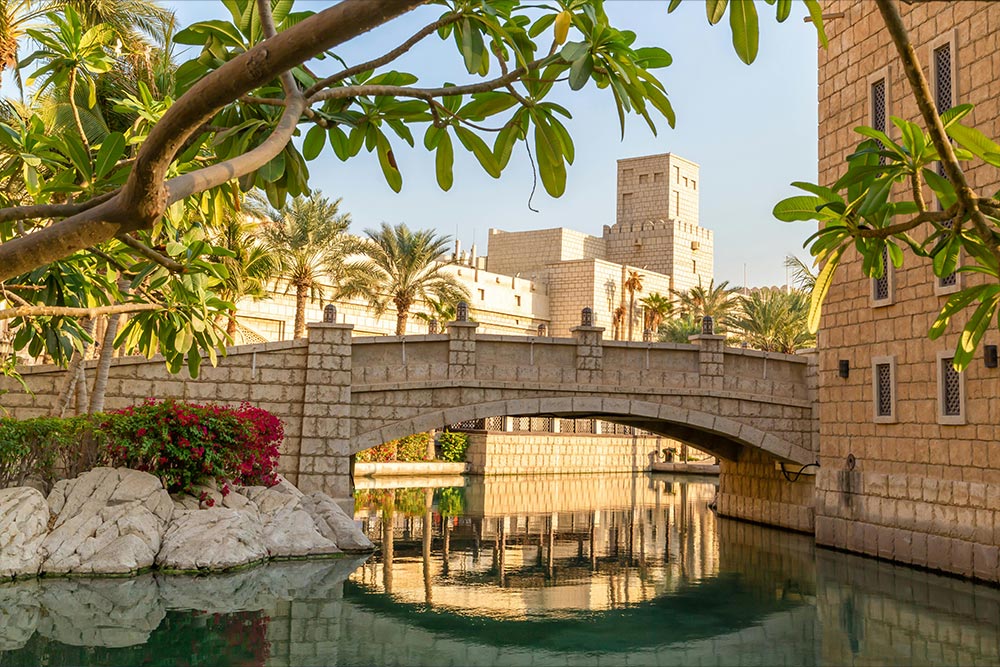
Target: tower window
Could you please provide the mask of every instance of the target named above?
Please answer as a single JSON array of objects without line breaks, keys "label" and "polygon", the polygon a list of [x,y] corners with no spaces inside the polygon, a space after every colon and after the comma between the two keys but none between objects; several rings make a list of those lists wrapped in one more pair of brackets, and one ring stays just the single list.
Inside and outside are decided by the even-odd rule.
[{"label": "tower window", "polygon": [[882,264],[882,276],[879,278],[871,278],[871,297],[872,305],[876,307],[889,305],[893,303],[894,297],[894,276],[893,267],[888,257],[888,250],[883,248],[881,260]]},{"label": "tower window", "polygon": [[873,397],[874,419],[875,423],[892,423],[896,422],[895,399],[895,357],[877,357],[873,360]]},{"label": "tower window", "polygon": [[939,352],[938,357],[938,423],[947,424],[966,424],[965,413],[964,374],[955,370],[953,366],[954,358],[952,352]]}]

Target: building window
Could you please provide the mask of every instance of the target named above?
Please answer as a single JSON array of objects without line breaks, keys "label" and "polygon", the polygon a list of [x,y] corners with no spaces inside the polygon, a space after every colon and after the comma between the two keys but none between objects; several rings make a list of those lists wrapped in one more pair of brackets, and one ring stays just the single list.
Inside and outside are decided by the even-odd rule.
[{"label": "building window", "polygon": [[938,424],[966,424],[965,413],[964,374],[955,370],[953,366],[953,352],[939,352],[937,356],[938,370]]},{"label": "building window", "polygon": [[521,296],[517,295],[515,295],[515,305],[518,307],[522,306],[521,305]]},{"label": "building window", "polygon": [[648,174],[640,174],[638,178],[639,185],[643,185],[647,184],[649,178]]},{"label": "building window", "polygon": [[871,300],[873,308],[892,304],[894,299],[894,268],[888,257],[888,250],[883,248],[881,261],[882,263],[882,276],[879,278],[871,278]]},{"label": "building window", "polygon": [[675,218],[680,220],[680,192],[675,190]]},{"label": "building window", "polygon": [[693,273],[697,274],[697,264],[696,260],[692,260],[692,269]]},{"label": "building window", "polygon": [[[886,82],[885,78],[881,78],[871,83],[871,121],[873,129],[886,133]],[[885,165],[886,161],[885,156],[879,156],[879,165]],[[876,140],[880,149],[884,149],[882,142]]]},{"label": "building window", "polygon": [[675,166],[675,182],[679,182],[680,178],[681,178],[680,173],[679,166]]},{"label": "building window", "polygon": [[691,183],[692,187],[692,189],[696,190],[697,188],[697,184],[696,180],[692,179]]},{"label": "building window", "polygon": [[877,357],[872,359],[873,369],[873,397],[874,419],[875,423],[896,423],[895,394],[895,357]]},{"label": "building window", "polygon": [[[934,100],[938,113],[942,113],[955,105],[953,70],[953,46],[950,40],[932,47],[932,76]],[[957,271],[942,277],[935,277],[935,294],[953,294],[961,288]],[[939,175],[946,178],[943,166],[939,161],[936,170]],[[937,204],[937,210],[944,210],[939,200]]]},{"label": "building window", "polygon": [[665,176],[664,172],[655,172],[654,175],[654,183],[660,183],[664,182],[665,178]]},{"label": "building window", "polygon": [[485,301],[485,290],[483,289],[478,289],[478,291],[479,297],[481,301]]}]

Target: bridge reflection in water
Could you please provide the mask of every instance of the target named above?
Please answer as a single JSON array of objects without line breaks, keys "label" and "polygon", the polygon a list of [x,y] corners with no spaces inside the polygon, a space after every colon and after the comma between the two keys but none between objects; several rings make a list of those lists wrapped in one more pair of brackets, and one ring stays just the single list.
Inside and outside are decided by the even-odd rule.
[{"label": "bridge reflection in water", "polygon": [[481,478],[458,486],[363,490],[358,497],[358,517],[383,549],[371,558],[278,563],[225,575],[202,577],[150,574],[130,579],[46,579],[0,584],[0,665],[266,665],[274,667],[338,665],[1000,665],[1000,589],[814,547],[810,537],[716,517],[707,507],[715,487],[662,476],[590,476]]}]

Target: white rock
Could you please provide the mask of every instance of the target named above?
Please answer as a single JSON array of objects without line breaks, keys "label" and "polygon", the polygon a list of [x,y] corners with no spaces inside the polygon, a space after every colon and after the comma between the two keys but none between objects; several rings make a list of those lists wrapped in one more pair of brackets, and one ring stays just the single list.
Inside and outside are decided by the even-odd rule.
[{"label": "white rock", "polygon": [[26,487],[14,487],[0,490],[0,580],[20,576],[33,576],[38,574],[42,559],[41,546],[48,532],[49,508],[43,495],[37,489]]},{"label": "white rock", "polygon": [[174,511],[173,502],[156,477],[147,473],[128,469],[97,468],[74,479],[57,482],[49,498],[49,506],[57,516],[52,531],[41,545],[42,562],[40,570],[46,573],[126,574],[152,566],[168,522]]},{"label": "white rock", "polygon": [[242,509],[216,507],[200,510],[177,511],[167,529],[156,562],[162,569],[187,571],[198,570],[218,571],[262,561],[269,555],[265,546],[260,516],[256,509],[248,505]]},{"label": "white rock", "polygon": [[246,487],[242,489],[249,499],[259,510],[261,516],[265,545],[271,558],[294,557],[341,553],[336,543],[321,534],[311,515],[302,508],[302,496],[290,492],[287,488],[295,489],[285,481],[286,487]]},{"label": "white rock", "polygon": [[38,625],[42,610],[38,599],[39,589],[38,580],[4,585],[0,585],[0,652],[20,649],[29,641],[34,634]]},{"label": "white rock", "polygon": [[302,508],[310,514],[319,531],[323,536],[332,541],[343,551],[368,551],[373,549],[374,545],[357,526],[353,519],[346,514],[333,499],[321,492],[315,492],[302,498]]},{"label": "white rock", "polygon": [[146,644],[151,634],[160,624],[165,616],[165,609],[160,598],[155,578],[148,574],[135,578],[83,579],[77,578],[46,581],[39,599],[45,612],[38,626],[39,634],[67,645],[95,647],[122,647]]}]

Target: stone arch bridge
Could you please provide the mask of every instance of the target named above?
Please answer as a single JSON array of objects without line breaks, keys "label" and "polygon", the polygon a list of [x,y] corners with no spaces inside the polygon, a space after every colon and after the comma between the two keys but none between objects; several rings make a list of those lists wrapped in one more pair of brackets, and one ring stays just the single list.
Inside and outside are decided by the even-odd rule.
[{"label": "stone arch bridge", "polygon": [[[724,347],[723,336],[693,336],[691,344],[619,342],[603,340],[601,327],[583,326],[573,329],[571,338],[477,335],[475,322],[454,322],[445,334],[398,337],[352,337],[352,325],[319,323],[310,325],[307,339],[231,348],[215,368],[204,368],[199,379],[168,375],[160,359],[121,358],[111,368],[106,403],[109,409],[130,405],[149,397],[236,403],[247,401],[272,411],[286,422],[286,437],[282,470],[305,490],[322,489],[335,496],[350,495],[350,455],[386,441],[463,421],[499,415],[595,418],[635,426],[691,444],[722,459],[719,512],[806,531],[812,530],[812,484],[797,483],[777,469],[783,461],[793,472],[817,460],[816,375],[814,356],[778,354]],[[44,366],[21,369],[32,394],[20,393],[11,382],[0,402],[18,418],[49,413],[63,371]]]}]

